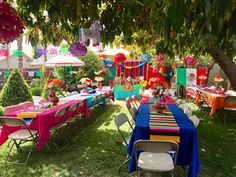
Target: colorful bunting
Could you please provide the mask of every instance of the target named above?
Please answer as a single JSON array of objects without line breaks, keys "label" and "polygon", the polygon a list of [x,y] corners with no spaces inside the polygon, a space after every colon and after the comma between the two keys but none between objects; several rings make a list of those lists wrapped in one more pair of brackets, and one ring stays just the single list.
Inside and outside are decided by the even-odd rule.
[{"label": "colorful bunting", "polygon": [[57,53],[57,48],[51,48],[50,50],[49,48],[49,53],[52,54],[57,54],[58,52]]},{"label": "colorful bunting", "polygon": [[7,50],[0,50],[0,56],[7,56],[5,57],[9,56],[9,51]]},{"label": "colorful bunting", "polygon": [[13,50],[13,56],[22,56],[23,55],[23,51],[21,50]]},{"label": "colorful bunting", "polygon": [[59,52],[64,53],[65,53],[69,52],[69,48],[67,47],[61,47],[59,51]]},{"label": "colorful bunting", "polygon": [[39,48],[37,51],[38,56],[39,55],[43,55],[47,53],[47,50],[43,48]]}]

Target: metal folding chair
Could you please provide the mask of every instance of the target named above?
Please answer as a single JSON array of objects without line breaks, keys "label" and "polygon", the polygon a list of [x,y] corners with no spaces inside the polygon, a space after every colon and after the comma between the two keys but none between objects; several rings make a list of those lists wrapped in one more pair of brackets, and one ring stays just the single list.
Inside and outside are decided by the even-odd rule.
[{"label": "metal folding chair", "polygon": [[[119,115],[115,117],[114,122],[121,136],[123,141],[122,142],[123,145],[127,148],[130,141],[131,135],[130,133],[130,135],[126,137],[122,132],[120,128],[124,125],[128,123],[128,124],[132,130],[133,132],[133,128],[126,114],[122,113],[120,114]],[[117,172],[119,172],[123,165],[127,163],[130,159],[130,157],[131,156],[127,155],[123,163],[118,167]]]},{"label": "metal folding chair", "polygon": [[[171,172],[172,177],[174,176],[173,172],[175,167],[175,163],[177,158],[178,150],[179,147],[177,143],[173,141],[155,140],[139,140],[134,143],[135,158],[136,160],[136,166],[137,176],[140,176],[140,170],[144,171],[153,172]],[[142,152],[139,154],[140,150]]]},{"label": "metal folding chair", "polygon": [[[19,118],[13,117],[0,117],[0,124],[4,125],[2,126],[6,125],[6,130],[8,134],[8,138],[14,142],[12,143],[6,158],[6,162],[8,163],[23,164],[27,164],[30,156],[34,147],[38,140],[38,131],[36,130],[29,129],[24,120]],[[23,151],[21,147],[22,143],[23,144],[27,142],[33,142],[33,144],[29,151],[26,159],[24,162],[14,161],[10,161],[8,160],[11,153],[15,146],[18,152],[22,152]],[[20,126],[24,129],[21,129],[12,133],[11,134],[7,127],[18,127]]]}]

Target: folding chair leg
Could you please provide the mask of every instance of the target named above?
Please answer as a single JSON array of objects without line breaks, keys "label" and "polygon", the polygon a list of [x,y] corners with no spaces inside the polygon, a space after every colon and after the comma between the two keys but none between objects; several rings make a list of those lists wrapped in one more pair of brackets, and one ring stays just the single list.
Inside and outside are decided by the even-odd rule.
[{"label": "folding chair leg", "polygon": [[36,143],[34,141],[33,144],[28,154],[26,159],[25,164],[27,164],[30,156],[34,147]]},{"label": "folding chair leg", "polygon": [[8,161],[9,157],[10,154],[15,144],[16,143],[12,143],[12,144],[9,150],[7,155],[5,163],[6,162],[7,163],[12,163]]},{"label": "folding chair leg", "polygon": [[117,170],[117,172],[119,172],[123,166],[124,165],[129,161],[131,157],[128,155],[127,154],[125,161],[121,164]]}]

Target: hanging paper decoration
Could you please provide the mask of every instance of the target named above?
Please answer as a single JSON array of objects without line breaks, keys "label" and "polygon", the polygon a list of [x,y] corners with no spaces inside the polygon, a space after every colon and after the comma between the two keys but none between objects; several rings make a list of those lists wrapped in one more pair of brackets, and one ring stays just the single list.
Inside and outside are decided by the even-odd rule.
[{"label": "hanging paper decoration", "polygon": [[47,50],[43,48],[39,48],[37,51],[38,56],[39,55],[42,55],[46,54]]},{"label": "hanging paper decoration", "polygon": [[161,55],[156,55],[155,58],[157,62],[161,62],[164,61],[165,57],[164,59],[164,55],[163,55],[159,54]]},{"label": "hanging paper decoration", "polygon": [[142,55],[142,60],[146,62],[150,61],[151,58],[149,54],[145,53]]},{"label": "hanging paper decoration", "polygon": [[0,56],[7,56],[5,57],[9,56],[9,51],[7,50],[0,50]]},{"label": "hanging paper decoration", "polygon": [[59,51],[61,53],[68,53],[69,52],[69,48],[67,47],[61,47]]},{"label": "hanging paper decoration", "polygon": [[82,56],[86,55],[87,51],[87,49],[83,44],[82,46],[80,42],[78,42],[73,44],[72,44],[70,48],[71,53],[74,55],[80,57],[78,56]]},{"label": "hanging paper decoration", "polygon": [[7,3],[0,1],[0,43],[7,43],[11,42],[21,35],[23,32],[24,26],[22,22],[18,16],[17,15],[15,9],[14,9]]},{"label": "hanging paper decoration", "polygon": [[58,52],[57,53],[57,48],[51,48],[50,50],[49,48],[49,53],[53,55],[53,54],[57,54]]},{"label": "hanging paper decoration", "polygon": [[114,63],[117,64],[122,63],[127,59],[125,55],[123,53],[119,53],[115,55],[114,58]]},{"label": "hanging paper decoration", "polygon": [[13,52],[13,56],[22,56],[23,54],[22,50],[14,50]]},{"label": "hanging paper decoration", "polygon": [[98,46],[100,41],[100,25],[99,21],[95,21],[91,26],[89,29],[85,29],[83,28],[79,30],[79,42],[84,45],[86,45],[89,39],[92,39],[93,43],[93,46]]},{"label": "hanging paper decoration", "polygon": [[23,77],[27,77],[27,72],[25,71],[23,71],[22,74]]},{"label": "hanging paper decoration", "polygon": [[184,60],[186,64],[190,66],[194,66],[197,62],[197,59],[194,57],[188,56],[184,56]]}]

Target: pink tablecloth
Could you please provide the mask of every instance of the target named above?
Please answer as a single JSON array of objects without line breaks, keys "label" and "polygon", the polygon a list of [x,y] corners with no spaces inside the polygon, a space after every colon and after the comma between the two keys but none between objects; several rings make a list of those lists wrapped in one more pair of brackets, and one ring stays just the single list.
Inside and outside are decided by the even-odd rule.
[{"label": "pink tablecloth", "polygon": [[[42,149],[45,144],[50,138],[50,129],[52,125],[56,112],[60,109],[65,107],[70,106],[75,103],[83,101],[83,107],[78,111],[84,114],[86,120],[88,118],[88,114],[87,101],[85,100],[73,100],[66,103],[53,108],[49,109],[38,114],[37,115],[35,119],[30,123],[29,128],[34,130],[38,130],[39,137],[38,138],[38,150],[42,150]],[[20,129],[22,128],[20,127],[11,128],[4,125],[0,134],[0,146],[8,139],[8,135],[7,131],[9,131],[9,133],[11,133]],[[7,116],[16,116],[19,112],[20,111],[15,111],[17,112],[11,113]],[[60,122],[56,122],[55,125],[58,123]]]}]

